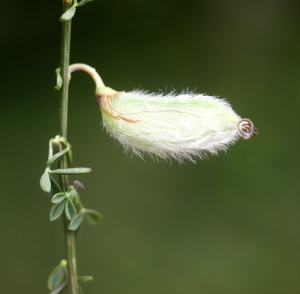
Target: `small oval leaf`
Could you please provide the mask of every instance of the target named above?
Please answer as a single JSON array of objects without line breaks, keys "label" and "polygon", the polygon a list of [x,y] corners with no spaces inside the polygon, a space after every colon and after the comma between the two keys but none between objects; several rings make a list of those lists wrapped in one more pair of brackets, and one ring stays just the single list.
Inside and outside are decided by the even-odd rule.
[{"label": "small oval leaf", "polygon": [[78,193],[74,188],[70,190],[69,196],[75,204],[78,204],[80,200],[80,198]]},{"label": "small oval leaf", "polygon": [[73,220],[76,215],[76,209],[73,203],[70,199],[67,199],[65,208],[65,212],[67,217],[70,221]]},{"label": "small oval leaf", "polygon": [[56,194],[52,197],[51,202],[54,203],[59,203],[65,199],[66,197],[66,193],[64,192],[60,192]]},{"label": "small oval leaf", "polygon": [[50,215],[50,221],[54,221],[56,219],[62,214],[65,204],[66,201],[63,201],[59,203],[54,205],[51,207],[49,215]]},{"label": "small oval leaf", "polygon": [[59,72],[56,73],[57,77],[57,82],[55,88],[55,90],[60,90],[61,86],[62,86],[63,82],[62,78]]},{"label": "small oval leaf", "polygon": [[103,218],[102,214],[94,210],[89,209],[85,209],[85,211],[84,212],[88,219],[92,224],[94,224],[103,220]]},{"label": "small oval leaf", "polygon": [[62,21],[67,21],[72,19],[76,11],[76,6],[75,4],[61,16],[59,20]]},{"label": "small oval leaf", "polygon": [[93,277],[91,276],[78,276],[78,281],[83,282],[89,282],[93,281]]},{"label": "small oval leaf", "polygon": [[50,274],[48,279],[47,284],[49,290],[53,290],[59,286],[63,282],[65,275],[65,266],[64,264],[60,264],[54,268]]},{"label": "small oval leaf", "polygon": [[64,281],[61,285],[50,292],[49,294],[58,294],[62,293],[62,291],[66,288],[67,284],[67,281]]},{"label": "small oval leaf", "polygon": [[94,1],[92,0],[83,0],[79,2],[77,6],[79,7],[84,5],[88,3],[89,2]]},{"label": "small oval leaf", "polygon": [[83,168],[73,168],[63,169],[51,170],[50,173],[59,174],[69,175],[76,174],[88,173],[91,172],[91,168],[85,168],[81,167]]},{"label": "small oval leaf", "polygon": [[50,193],[51,189],[51,183],[49,174],[47,168],[41,177],[40,182],[40,186],[42,190],[48,193]]},{"label": "small oval leaf", "polygon": [[77,230],[78,228],[81,224],[84,218],[84,214],[82,213],[80,213],[75,216],[75,217],[70,223],[68,227],[71,230]]},{"label": "small oval leaf", "polygon": [[51,175],[50,176],[51,184],[51,188],[50,195],[53,196],[58,193],[62,191],[59,185]]},{"label": "small oval leaf", "polygon": [[65,149],[57,153],[53,156],[47,161],[47,165],[51,165],[52,164],[58,160],[69,151],[69,149]]}]

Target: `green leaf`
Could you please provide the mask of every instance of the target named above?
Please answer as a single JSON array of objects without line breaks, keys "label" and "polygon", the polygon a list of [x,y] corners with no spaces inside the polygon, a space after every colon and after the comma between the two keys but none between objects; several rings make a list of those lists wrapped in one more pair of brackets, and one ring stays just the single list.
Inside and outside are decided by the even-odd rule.
[{"label": "green leaf", "polygon": [[61,285],[49,293],[50,294],[57,294],[62,293],[64,289],[65,289],[67,285],[67,281],[64,281]]},{"label": "green leaf", "polygon": [[77,204],[78,204],[80,199],[79,196],[78,192],[74,189],[74,188],[70,190],[69,196],[72,200],[74,202]]},{"label": "green leaf", "polygon": [[62,191],[59,185],[51,175],[50,176],[51,184],[51,188],[50,195],[53,196],[58,193]]},{"label": "green leaf", "polygon": [[48,158],[47,165],[51,165],[52,164],[59,159],[65,154],[69,151],[69,149],[65,149],[57,153],[49,159]]},{"label": "green leaf", "polygon": [[73,160],[72,159],[73,152],[72,151],[71,145],[69,145],[70,147],[69,148],[69,152],[67,154],[67,159],[69,164],[72,164]]},{"label": "green leaf", "polygon": [[73,220],[76,215],[76,209],[73,203],[70,199],[67,199],[66,203],[65,210],[66,215],[70,221]]},{"label": "green leaf", "polygon": [[69,175],[76,174],[88,173],[91,172],[91,168],[85,168],[81,167],[83,168],[73,168],[63,169],[51,170],[50,173],[59,174]]},{"label": "green leaf", "polygon": [[77,229],[76,231],[75,229],[75,238],[78,238],[79,239],[82,234],[82,233],[84,229],[85,222],[84,219],[83,220]]},{"label": "green leaf", "polygon": [[51,183],[49,174],[47,168],[41,177],[40,182],[40,186],[42,190],[48,193],[50,193],[51,189]]},{"label": "green leaf", "polygon": [[93,224],[97,224],[95,223],[99,222],[103,220],[103,218],[102,214],[94,210],[89,209],[85,209],[84,214],[85,212],[85,214],[88,218],[88,220]]},{"label": "green leaf", "polygon": [[88,3],[89,2],[94,1],[92,0],[83,0],[79,2],[77,6],[79,7],[84,5]]},{"label": "green leaf", "polygon": [[66,262],[64,259],[59,265],[54,268],[50,274],[48,279],[47,284],[49,290],[53,290],[59,286],[63,281],[65,276],[65,272]]},{"label": "green leaf", "polygon": [[68,145],[69,147],[70,145],[67,140],[67,139],[61,136],[60,135],[59,140],[67,149]]},{"label": "green leaf", "polygon": [[67,21],[72,19],[76,11],[76,6],[75,4],[61,16],[59,20],[62,21]]},{"label": "green leaf", "polygon": [[93,277],[91,276],[78,276],[78,280],[82,282],[89,282],[93,281]]},{"label": "green leaf", "polygon": [[84,293],[80,285],[78,285],[78,294],[84,294]]},{"label": "green leaf", "polygon": [[80,213],[75,216],[75,217],[70,223],[68,227],[71,230],[77,230],[78,228],[81,224],[84,218],[84,213]]},{"label": "green leaf", "polygon": [[61,87],[63,83],[62,77],[61,76],[59,72],[56,73],[57,77],[57,82],[55,88],[55,90],[59,90]]},{"label": "green leaf", "polygon": [[56,194],[52,197],[51,202],[54,203],[59,203],[65,199],[66,197],[66,193],[64,192],[60,192]]},{"label": "green leaf", "polygon": [[51,207],[50,212],[50,221],[54,221],[56,219],[62,214],[65,204],[66,201],[62,201],[62,202],[56,204]]}]

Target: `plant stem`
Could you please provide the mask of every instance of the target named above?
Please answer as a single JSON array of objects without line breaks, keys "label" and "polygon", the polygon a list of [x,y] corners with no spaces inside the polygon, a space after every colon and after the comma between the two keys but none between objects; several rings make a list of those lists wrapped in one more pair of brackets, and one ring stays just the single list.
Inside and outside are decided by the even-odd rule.
[{"label": "plant stem", "polygon": [[96,86],[96,90],[102,88],[106,87],[105,86],[100,76],[95,69],[88,65],[81,63],[77,63],[69,66],[69,74],[73,73],[75,71],[79,70],[83,71],[87,73],[91,76],[94,81]]},{"label": "plant stem", "polygon": [[[62,87],[60,91],[61,96],[60,103],[60,135],[67,138],[67,129],[68,107],[68,95],[69,81],[68,72],[70,56],[71,31],[71,30],[71,20],[67,21],[62,21],[62,29],[61,50],[60,73],[62,77],[63,81]],[[70,6],[69,3],[63,2],[63,11],[68,10]]]},{"label": "plant stem", "polygon": [[[70,56],[71,30],[71,20],[67,21],[63,21],[62,24],[61,54],[60,68],[60,72],[62,77],[63,83],[60,93],[60,135],[67,138],[67,130],[68,108],[68,98],[69,76],[68,72]],[[69,230],[68,227],[69,222],[65,214],[64,217],[64,224],[65,244],[67,257],[68,275],[68,290],[69,294],[78,294],[77,268],[76,261],[76,257],[75,238],[74,231]],[[60,175],[60,183],[63,191],[67,191],[69,185],[68,180],[68,176],[64,175]],[[67,11],[71,6],[71,1],[67,0],[63,0],[63,12]],[[65,155],[60,163],[62,169],[69,167]]]}]

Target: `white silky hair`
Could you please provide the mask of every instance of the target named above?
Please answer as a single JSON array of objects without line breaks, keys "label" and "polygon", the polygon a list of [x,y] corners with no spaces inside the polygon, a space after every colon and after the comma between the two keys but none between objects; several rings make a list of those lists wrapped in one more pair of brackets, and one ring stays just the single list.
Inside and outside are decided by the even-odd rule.
[{"label": "white silky hair", "polygon": [[111,136],[119,141],[124,148],[126,152],[132,152],[141,157],[146,153],[153,157],[158,157],[164,159],[174,159],[181,162],[185,159],[195,162],[195,158],[203,158],[209,153],[216,155],[218,151],[225,150],[239,138],[237,130],[237,123],[241,119],[232,109],[229,103],[223,99],[187,91],[177,95],[173,92],[165,95],[158,93],[158,94],[141,91],[134,91],[130,92],[118,93],[107,99],[107,105],[102,108],[103,125]]}]

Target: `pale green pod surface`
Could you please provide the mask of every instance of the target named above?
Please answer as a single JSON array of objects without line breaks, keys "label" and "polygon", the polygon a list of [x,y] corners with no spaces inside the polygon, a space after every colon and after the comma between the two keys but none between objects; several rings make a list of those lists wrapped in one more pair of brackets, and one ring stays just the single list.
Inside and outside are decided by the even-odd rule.
[{"label": "pale green pod surface", "polygon": [[207,152],[215,154],[220,150],[225,150],[238,139],[240,135],[247,138],[257,133],[251,121],[252,133],[250,136],[241,134],[248,127],[243,125],[238,127],[241,117],[236,114],[225,100],[205,95],[190,93],[183,93],[178,95],[170,94],[165,95],[159,94],[151,94],[139,91],[125,93],[119,92],[110,93],[103,91],[99,97],[103,120],[103,124],[112,137],[116,138],[127,150],[131,150],[136,154],[141,156],[145,152],[151,155],[163,158],[174,158],[179,161],[185,159],[189,159],[193,161],[194,157],[203,157]]}]

